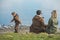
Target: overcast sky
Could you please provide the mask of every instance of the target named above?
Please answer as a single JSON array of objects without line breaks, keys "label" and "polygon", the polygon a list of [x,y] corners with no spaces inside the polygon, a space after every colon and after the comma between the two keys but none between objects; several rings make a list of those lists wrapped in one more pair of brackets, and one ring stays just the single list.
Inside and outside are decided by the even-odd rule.
[{"label": "overcast sky", "polygon": [[12,18],[11,14],[14,10],[18,15],[19,13],[19,16],[22,22],[22,24],[27,25],[31,25],[33,16],[36,14],[36,10],[41,10],[42,11],[42,15],[44,18],[46,25],[48,22],[49,17],[50,18],[52,10],[57,10],[58,17],[59,27],[60,25],[60,0],[0,0],[0,24],[4,24],[8,25],[9,24],[13,24],[11,23],[10,22],[10,21]]}]

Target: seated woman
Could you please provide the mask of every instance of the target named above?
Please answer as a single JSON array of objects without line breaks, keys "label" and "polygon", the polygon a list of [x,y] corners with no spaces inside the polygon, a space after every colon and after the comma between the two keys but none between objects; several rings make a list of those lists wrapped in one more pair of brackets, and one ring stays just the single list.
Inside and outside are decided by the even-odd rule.
[{"label": "seated woman", "polygon": [[51,17],[48,22],[47,33],[51,34],[49,33],[55,33],[57,31],[58,23],[56,10],[53,10],[52,15],[51,13]]},{"label": "seated woman", "polygon": [[36,13],[38,14],[34,16],[32,20],[32,24],[30,28],[30,32],[38,33],[46,31],[45,30],[43,17],[41,15],[41,11],[39,9]]}]

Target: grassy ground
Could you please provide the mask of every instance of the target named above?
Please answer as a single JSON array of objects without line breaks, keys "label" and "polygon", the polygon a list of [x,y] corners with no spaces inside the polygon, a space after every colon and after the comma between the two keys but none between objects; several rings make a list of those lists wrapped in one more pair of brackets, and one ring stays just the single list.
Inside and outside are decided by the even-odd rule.
[{"label": "grassy ground", "polygon": [[26,34],[22,33],[3,33],[5,34],[0,34],[0,40],[60,40],[60,34],[52,34],[42,33],[38,34],[30,33],[24,33]]}]

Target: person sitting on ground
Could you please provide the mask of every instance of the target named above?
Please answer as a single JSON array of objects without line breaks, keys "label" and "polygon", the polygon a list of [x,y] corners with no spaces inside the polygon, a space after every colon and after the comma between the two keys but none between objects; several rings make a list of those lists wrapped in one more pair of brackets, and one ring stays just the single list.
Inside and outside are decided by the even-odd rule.
[{"label": "person sitting on ground", "polygon": [[43,17],[41,15],[41,13],[42,15],[41,10],[37,10],[36,14],[38,14],[34,16],[32,20],[32,24],[30,28],[30,32],[38,33],[46,31],[45,30],[44,20]]},{"label": "person sitting on ground", "polygon": [[51,14],[51,17],[48,22],[47,33],[52,34],[56,33],[57,31],[58,23],[56,10],[53,10]]}]

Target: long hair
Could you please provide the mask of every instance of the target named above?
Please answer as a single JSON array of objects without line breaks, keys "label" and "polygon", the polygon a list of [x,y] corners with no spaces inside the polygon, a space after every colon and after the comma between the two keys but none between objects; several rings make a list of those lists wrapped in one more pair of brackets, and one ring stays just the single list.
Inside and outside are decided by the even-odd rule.
[{"label": "long hair", "polygon": [[53,18],[57,18],[57,14],[56,10],[53,10],[51,14],[52,19]]}]

